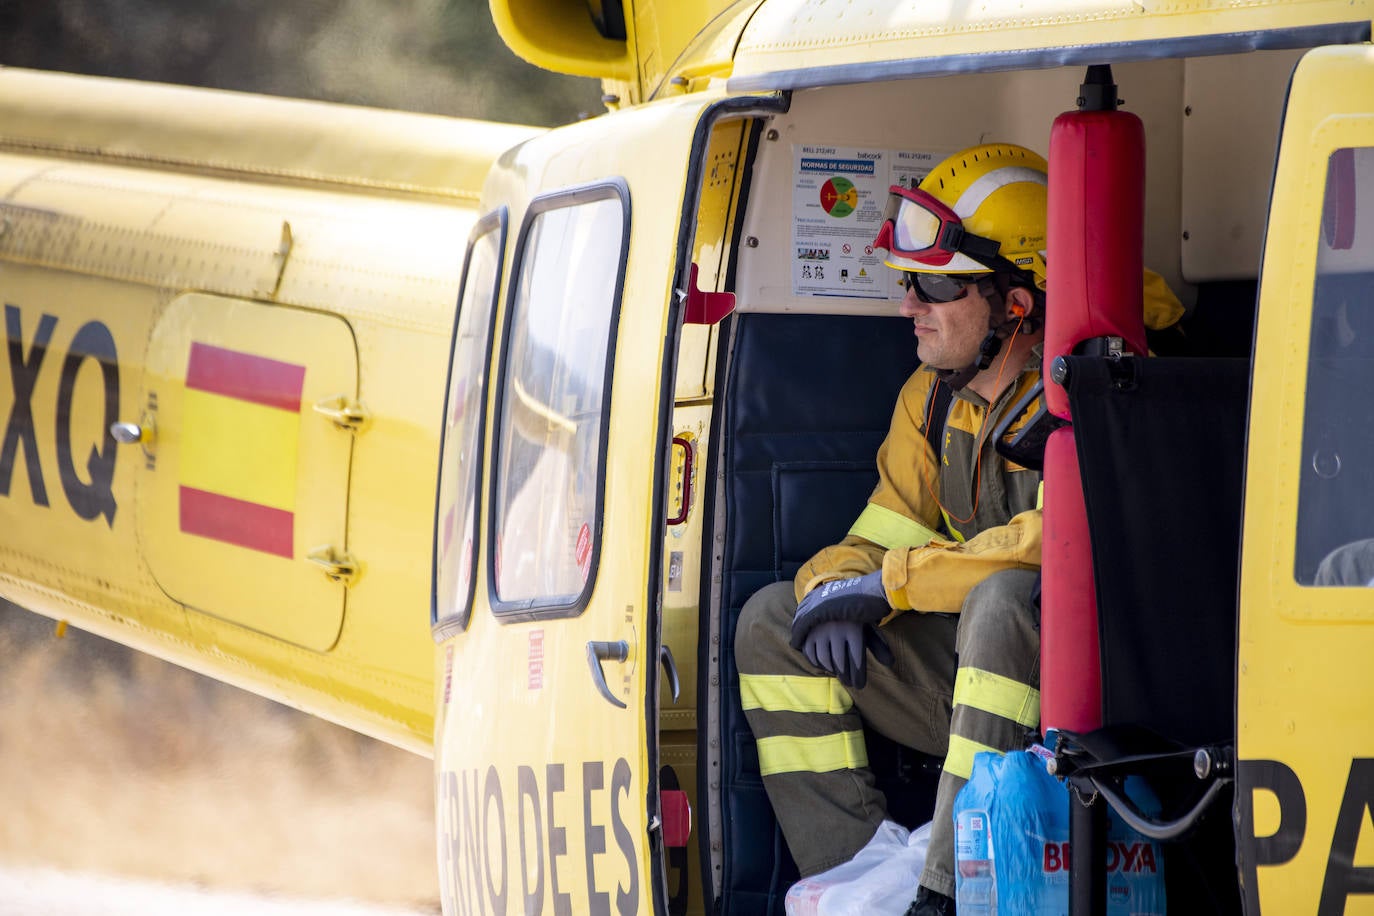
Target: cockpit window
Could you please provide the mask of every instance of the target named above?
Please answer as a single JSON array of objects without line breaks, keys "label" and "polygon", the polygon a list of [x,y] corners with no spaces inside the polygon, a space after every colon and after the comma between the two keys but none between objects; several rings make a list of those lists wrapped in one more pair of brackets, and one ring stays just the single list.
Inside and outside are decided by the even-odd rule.
[{"label": "cockpit window", "polygon": [[473,230],[466,257],[450,358],[449,381],[443,431],[436,519],[431,624],[441,627],[465,628],[471,609],[478,528],[478,499],[493,311],[499,289],[505,240],[506,217],[504,208],[483,218]]},{"label": "cockpit window", "polygon": [[1299,584],[1321,586],[1374,586],[1374,424],[1369,419],[1370,396],[1374,389],[1374,148],[1344,148],[1330,156],[1320,232],[1306,387],[1295,574]]},{"label": "cockpit window", "polygon": [[620,187],[611,185],[535,201],[516,252],[519,265],[509,307],[497,413],[491,573],[494,611],[501,615],[554,616],[578,613],[591,589],[598,557],[613,333],[622,280],[627,230],[627,207]]}]

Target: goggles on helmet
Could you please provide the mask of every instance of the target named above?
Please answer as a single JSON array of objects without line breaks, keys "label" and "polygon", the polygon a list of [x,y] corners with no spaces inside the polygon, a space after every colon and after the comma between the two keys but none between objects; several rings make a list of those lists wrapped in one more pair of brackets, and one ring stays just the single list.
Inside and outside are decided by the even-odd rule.
[{"label": "goggles on helmet", "polygon": [[948,303],[964,298],[968,293],[968,287],[977,285],[980,277],[910,271],[904,271],[904,286],[908,289],[914,291],[918,299],[926,303]]},{"label": "goggles on helmet", "polygon": [[896,185],[891,186],[883,223],[874,245],[906,258],[917,258],[933,266],[946,265],[958,249],[942,246],[942,237],[948,234],[963,235],[962,222],[954,211],[925,191]]},{"label": "goggles on helmet", "polygon": [[887,251],[894,257],[932,267],[946,266],[959,255],[965,255],[958,260],[966,262],[971,259],[977,265],[994,271],[1011,265],[998,255],[999,243],[967,232],[960,217],[949,207],[927,192],[920,189],[893,185],[890,189],[884,220],[873,246]]}]

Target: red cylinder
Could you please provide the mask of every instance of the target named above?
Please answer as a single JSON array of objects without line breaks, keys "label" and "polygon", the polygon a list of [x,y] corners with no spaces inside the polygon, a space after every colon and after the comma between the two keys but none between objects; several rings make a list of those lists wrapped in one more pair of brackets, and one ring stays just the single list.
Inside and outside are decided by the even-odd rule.
[{"label": "red cylinder", "polygon": [[[1084,339],[1107,336],[1123,337],[1132,352],[1144,354],[1147,348],[1143,320],[1144,131],[1139,117],[1120,111],[1065,112],[1054,121],[1050,143],[1047,218],[1047,311],[1044,355],[1047,368],[1058,355],[1069,354]],[[1059,385],[1046,384],[1047,407],[1059,417],[1069,418],[1067,395]]]},{"label": "red cylinder", "polygon": [[1052,728],[1086,732],[1101,726],[1101,683],[1097,609],[1085,506],[1072,427],[1061,428],[1052,433],[1047,441],[1044,462],[1043,546],[1041,652],[1041,723],[1044,730]]},{"label": "red cylinder", "polygon": [[[1047,228],[1047,307],[1044,355],[1047,370],[1057,356],[1069,354],[1085,339],[1108,336],[1121,337],[1131,352],[1147,353],[1143,319],[1144,128],[1137,116],[1119,111],[1083,111],[1063,113],[1054,122],[1050,141]],[[1071,427],[1054,432],[1047,443],[1044,468],[1044,544],[1042,574],[1041,727],[1089,731],[1101,726],[1101,677],[1097,610],[1090,540],[1073,431]],[[1046,406],[1058,416],[1071,420],[1067,392],[1047,377],[1045,387]]]}]

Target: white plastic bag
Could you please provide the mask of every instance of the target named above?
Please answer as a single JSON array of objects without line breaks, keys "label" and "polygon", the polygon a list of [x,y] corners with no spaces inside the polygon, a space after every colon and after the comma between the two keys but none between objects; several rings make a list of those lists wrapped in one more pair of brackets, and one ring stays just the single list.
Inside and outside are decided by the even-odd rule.
[{"label": "white plastic bag", "polygon": [[928,823],[910,833],[894,822],[885,821],[871,841],[850,861],[795,883],[784,900],[787,916],[902,916],[915,898],[929,843],[930,827]]}]

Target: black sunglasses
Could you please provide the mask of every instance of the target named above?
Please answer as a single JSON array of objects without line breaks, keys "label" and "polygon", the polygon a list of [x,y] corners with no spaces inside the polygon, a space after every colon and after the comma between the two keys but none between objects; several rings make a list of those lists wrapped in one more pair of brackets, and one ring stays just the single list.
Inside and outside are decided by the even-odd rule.
[{"label": "black sunglasses", "polygon": [[945,303],[955,301],[965,297],[968,292],[968,287],[976,285],[982,277],[973,276],[905,271],[905,287],[909,290],[914,290],[919,300],[928,303]]}]

